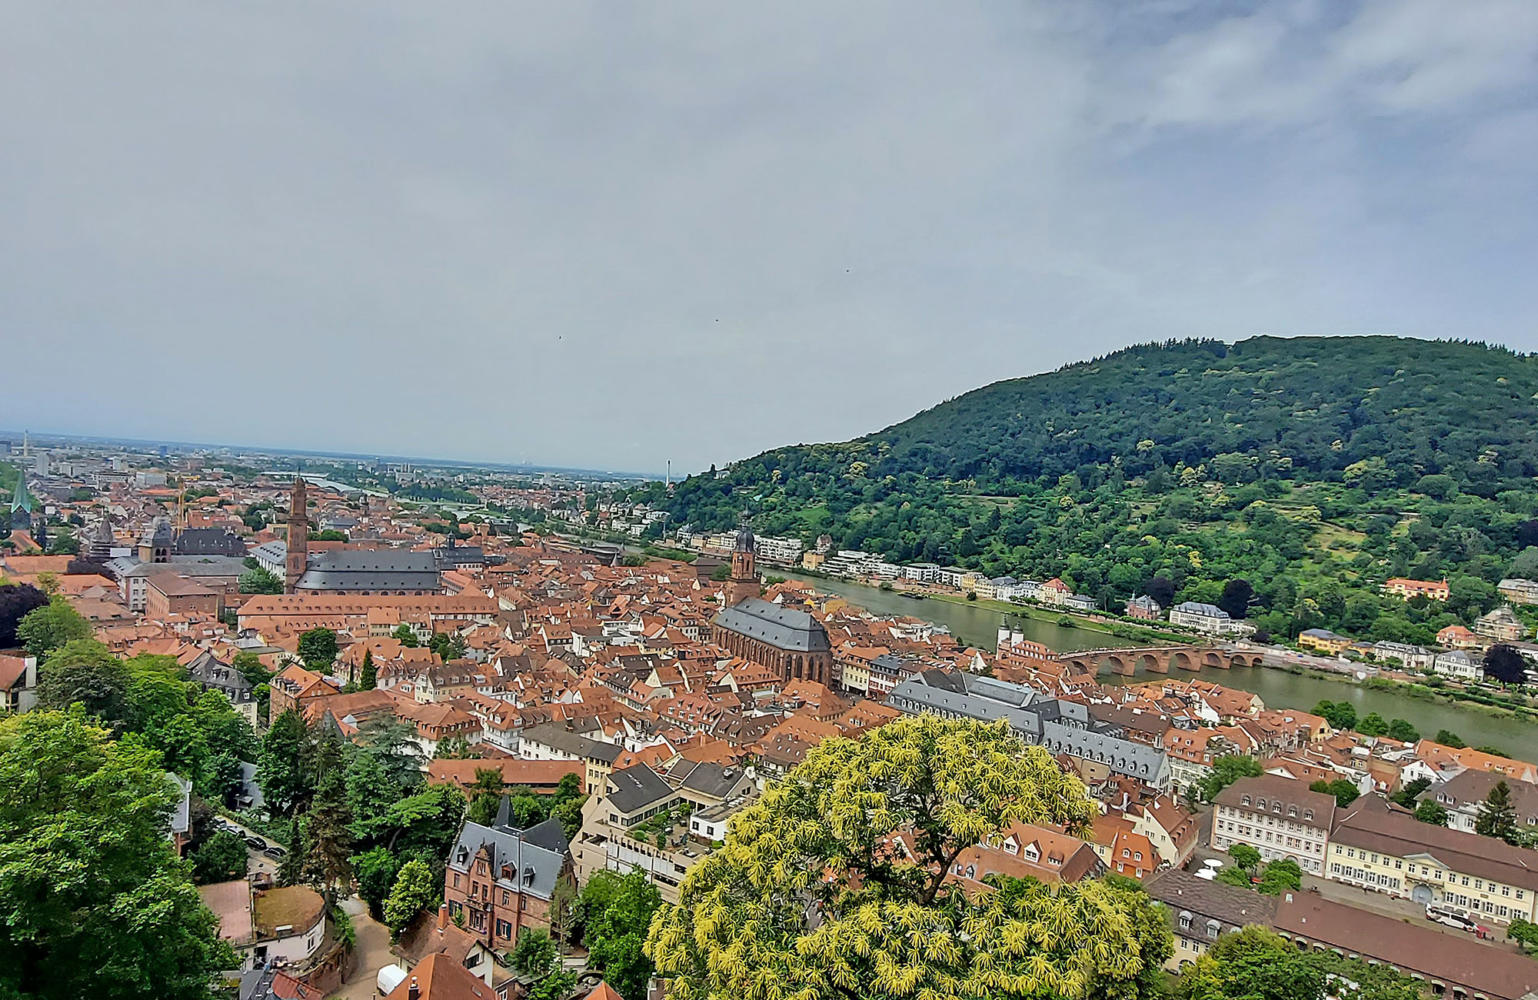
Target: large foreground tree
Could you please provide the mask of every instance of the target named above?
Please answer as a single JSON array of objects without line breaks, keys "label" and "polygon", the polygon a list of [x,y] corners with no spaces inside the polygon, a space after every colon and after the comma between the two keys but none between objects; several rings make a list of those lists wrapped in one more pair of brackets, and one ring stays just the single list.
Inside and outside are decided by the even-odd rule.
[{"label": "large foreground tree", "polygon": [[996,890],[965,890],[945,878],[962,851],[994,835],[1011,822],[1052,823],[1079,830],[1088,824],[1092,810],[1081,783],[1061,771],[1044,749],[1025,747],[1003,724],[989,725],[920,716],[896,721],[858,740],[827,740],[734,821],[725,844],[693,869],[682,886],[680,903],[660,911],[650,930],[646,950],[677,1000],[785,1000],[935,998],[970,1000],[1137,998],[1153,995],[1172,942],[1163,916],[1137,891],[1097,881],[1054,889],[1032,881],[1001,880]]},{"label": "large foreground tree", "polygon": [[234,956],[219,937],[216,918],[202,903],[190,880],[190,865],[178,859],[167,833],[175,793],[154,752],[141,745],[111,741],[106,732],[88,724],[80,708],[67,713],[38,711],[0,722],[0,997],[114,1000],[203,1000],[212,996],[215,971],[233,967]]}]

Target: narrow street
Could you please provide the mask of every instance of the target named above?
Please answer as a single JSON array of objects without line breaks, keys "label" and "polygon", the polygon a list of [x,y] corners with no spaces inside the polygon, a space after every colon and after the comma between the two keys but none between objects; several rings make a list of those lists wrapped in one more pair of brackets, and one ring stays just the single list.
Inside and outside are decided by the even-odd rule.
[{"label": "narrow street", "polygon": [[341,988],[329,995],[347,1000],[372,1000],[376,995],[376,979],[378,971],[382,966],[396,963],[390,951],[390,933],[384,925],[372,919],[363,900],[354,896],[342,901],[342,907],[352,919],[356,934],[354,971]]}]

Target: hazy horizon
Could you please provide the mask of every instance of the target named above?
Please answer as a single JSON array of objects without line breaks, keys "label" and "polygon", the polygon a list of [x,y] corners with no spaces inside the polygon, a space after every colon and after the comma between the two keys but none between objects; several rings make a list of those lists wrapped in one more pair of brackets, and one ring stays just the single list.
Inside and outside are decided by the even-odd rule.
[{"label": "hazy horizon", "polygon": [[1135,6],[1045,0],[1028,4],[754,7],[471,4],[448,11],[399,2],[234,8],[167,3],[21,6],[12,13],[0,73],[0,209],[7,221],[0,276],[8,368],[0,424],[73,434],[536,465],[687,474],[787,444],[859,437],[995,380],[1036,374],[1137,343],[1174,338],[1380,334],[1486,341],[1538,349],[1538,231],[1538,4],[1517,0],[1226,3],[1165,0]]}]

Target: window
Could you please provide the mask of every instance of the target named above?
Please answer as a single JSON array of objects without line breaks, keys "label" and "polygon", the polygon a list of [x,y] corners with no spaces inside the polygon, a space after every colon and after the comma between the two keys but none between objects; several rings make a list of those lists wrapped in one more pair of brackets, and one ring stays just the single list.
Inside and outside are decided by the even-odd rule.
[{"label": "window", "polygon": [[1179,916],[1179,925],[1181,930],[1190,930],[1192,923],[1192,914],[1188,911],[1182,911]]},{"label": "window", "polygon": [[510,922],[500,919],[496,921],[496,937],[506,940],[512,938],[512,927]]},{"label": "window", "polygon": [[1212,940],[1217,940],[1221,929],[1219,923],[1215,920],[1208,920],[1206,927],[1207,937]]}]

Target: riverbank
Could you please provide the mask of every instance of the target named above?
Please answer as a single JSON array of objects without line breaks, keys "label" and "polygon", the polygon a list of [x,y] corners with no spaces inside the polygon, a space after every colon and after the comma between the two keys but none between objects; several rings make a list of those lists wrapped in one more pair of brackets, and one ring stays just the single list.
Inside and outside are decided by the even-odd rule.
[{"label": "riverbank", "polygon": [[1263,661],[1263,669],[1389,693],[1423,702],[1452,706],[1491,717],[1525,721],[1538,721],[1538,707],[1531,704],[1510,704],[1499,696],[1382,676],[1356,677],[1354,673],[1321,669]]},{"label": "riverbank", "polygon": [[[1460,734],[1470,745],[1496,745],[1525,760],[1538,760],[1538,727],[1531,722],[1536,717],[1452,697],[1429,687],[1378,677],[1359,682],[1353,674],[1309,664],[1281,662],[1279,653],[1263,666],[1207,670],[1188,675],[1259,695],[1270,708],[1310,711],[1320,700],[1349,701],[1363,717],[1374,711],[1386,719],[1405,718],[1426,738],[1443,729]],[[1062,652],[1144,644],[1092,628],[1062,626],[1050,610],[995,601],[969,601],[928,593],[923,601],[907,599],[898,591],[831,579],[814,583],[819,590],[840,595],[873,613],[912,616],[947,627],[966,644],[992,650],[998,625],[1007,618],[1030,639]],[[1103,685],[1163,680],[1166,675],[1140,673],[1133,677],[1101,676]]]},{"label": "riverbank", "polygon": [[1191,644],[1200,640],[1192,637],[1146,626],[1134,625],[1124,621],[1075,614],[1059,609],[980,598],[969,601],[964,595],[955,594],[924,592],[927,599],[998,612],[1003,615],[1053,623],[1062,628],[1076,628],[1151,645]]}]

